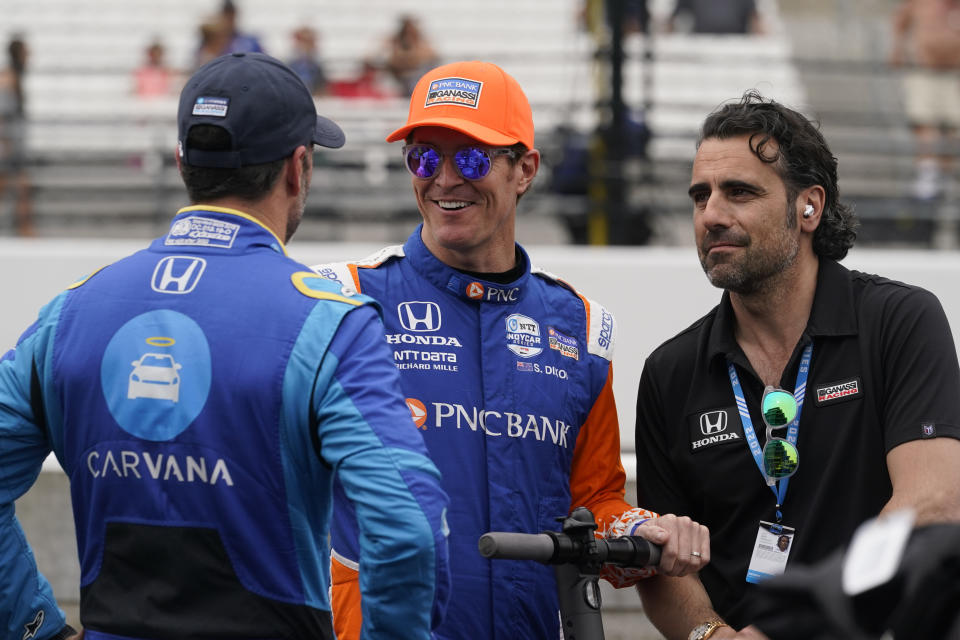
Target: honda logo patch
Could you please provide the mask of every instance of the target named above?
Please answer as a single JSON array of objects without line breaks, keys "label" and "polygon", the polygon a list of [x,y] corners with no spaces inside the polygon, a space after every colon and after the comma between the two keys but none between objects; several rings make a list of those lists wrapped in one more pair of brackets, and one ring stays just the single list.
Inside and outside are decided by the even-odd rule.
[{"label": "honda logo patch", "polygon": [[399,304],[397,308],[400,321],[404,329],[413,332],[431,332],[439,330],[441,326],[441,312],[437,303],[420,301],[407,301]]},{"label": "honda logo patch", "polygon": [[727,427],[727,415],[725,411],[715,411],[706,413],[700,415],[700,428],[703,435],[711,435],[725,431]]},{"label": "honda logo patch", "polygon": [[689,431],[691,452],[696,453],[715,446],[728,443],[740,443],[743,439],[742,427],[735,405],[727,408],[696,412],[687,416]]},{"label": "honda logo patch", "polygon": [[161,259],[157,264],[154,270],[151,281],[151,288],[156,292],[171,294],[183,294],[190,293],[196,286],[205,270],[206,260],[198,257],[184,256],[168,256]]}]

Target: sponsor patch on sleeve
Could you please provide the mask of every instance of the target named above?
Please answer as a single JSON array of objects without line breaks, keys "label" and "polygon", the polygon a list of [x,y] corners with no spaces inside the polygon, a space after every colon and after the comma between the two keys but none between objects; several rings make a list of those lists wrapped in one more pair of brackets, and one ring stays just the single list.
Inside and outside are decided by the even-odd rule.
[{"label": "sponsor patch on sleeve", "polygon": [[595,301],[586,299],[588,306],[588,352],[602,357],[608,360],[612,360],[614,348],[614,335],[615,323],[613,315],[605,308]]},{"label": "sponsor patch on sleeve", "polygon": [[463,78],[453,77],[438,79],[430,83],[427,93],[424,106],[429,107],[444,105],[454,105],[468,107],[476,109],[478,105],[483,83]]},{"label": "sponsor patch on sleeve", "polygon": [[291,275],[291,280],[295,288],[304,295],[311,298],[341,302],[356,306],[363,304],[361,300],[351,299],[352,292],[345,293],[342,286],[312,271],[298,271]]},{"label": "sponsor patch on sleeve", "polygon": [[36,614],[32,621],[28,622],[24,626],[25,631],[22,637],[22,640],[29,640],[35,637],[43,624],[45,617],[44,612],[41,608]]},{"label": "sponsor patch on sleeve", "polygon": [[859,377],[825,384],[817,384],[815,388],[815,403],[819,406],[841,402],[857,398],[862,395],[862,386]]},{"label": "sponsor patch on sleeve", "polygon": [[322,277],[335,282],[343,286],[348,285],[353,286],[353,279],[347,263],[327,263],[315,265],[310,268]]}]

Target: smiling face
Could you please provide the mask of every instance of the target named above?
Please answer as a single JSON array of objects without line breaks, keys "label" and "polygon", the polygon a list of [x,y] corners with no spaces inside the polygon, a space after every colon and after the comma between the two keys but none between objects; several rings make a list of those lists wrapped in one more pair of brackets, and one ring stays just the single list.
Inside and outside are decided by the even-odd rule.
[{"label": "smiling face", "polygon": [[[797,214],[800,197],[789,199],[784,183],[771,163],[762,162],[750,149],[748,135],[726,139],[710,138],[703,141],[695,157],[689,193],[694,205],[694,231],[700,262],[710,282],[715,286],[742,294],[752,294],[795,266],[802,245]],[[772,153],[776,150],[775,143],[770,142],[765,152]]]},{"label": "smiling face", "polygon": [[539,152],[531,150],[516,162],[503,155],[494,157],[488,174],[480,180],[466,180],[459,175],[453,163],[453,153],[465,146],[487,146],[464,134],[443,127],[419,127],[412,132],[411,143],[431,144],[443,154],[441,165],[431,179],[411,178],[418,206],[424,221],[422,236],[424,243],[437,258],[453,267],[473,271],[499,272],[511,269],[515,262],[514,238],[517,197],[528,189],[539,165]]}]

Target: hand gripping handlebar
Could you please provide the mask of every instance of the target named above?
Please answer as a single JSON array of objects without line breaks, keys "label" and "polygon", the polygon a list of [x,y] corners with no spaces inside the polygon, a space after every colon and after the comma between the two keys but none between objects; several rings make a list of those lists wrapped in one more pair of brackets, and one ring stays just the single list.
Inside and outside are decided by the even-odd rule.
[{"label": "hand gripping handlebar", "polygon": [[624,567],[644,567],[658,565],[661,553],[660,547],[640,537],[633,536],[605,539],[595,537],[596,524],[593,515],[587,508],[578,507],[566,518],[558,518],[562,523],[562,532],[548,532],[533,534],[506,532],[489,532],[482,535],[478,542],[479,552],[486,558],[518,560],[530,560],[554,566],[561,619],[565,637],[581,640],[602,640],[604,636],[600,611],[602,604],[597,580],[603,564],[612,564]]}]

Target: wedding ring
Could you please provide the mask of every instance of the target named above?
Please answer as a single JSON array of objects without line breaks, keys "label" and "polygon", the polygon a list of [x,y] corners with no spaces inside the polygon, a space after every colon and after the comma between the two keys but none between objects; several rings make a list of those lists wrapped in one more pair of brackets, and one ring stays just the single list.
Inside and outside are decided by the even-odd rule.
[{"label": "wedding ring", "polygon": [[697,551],[693,551],[689,554],[694,557],[700,558],[703,555],[699,552]]}]

